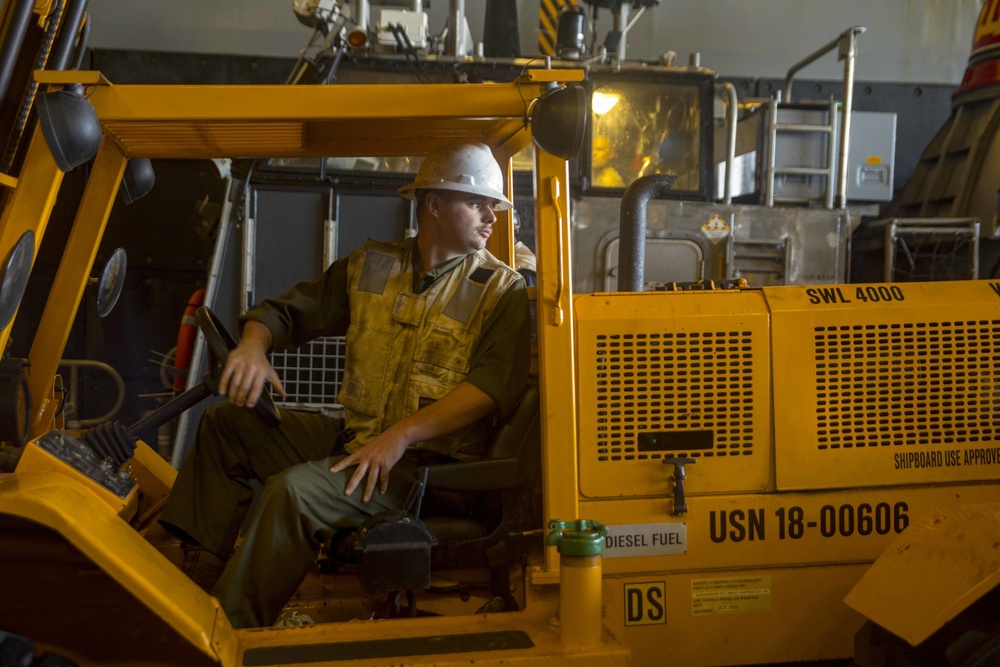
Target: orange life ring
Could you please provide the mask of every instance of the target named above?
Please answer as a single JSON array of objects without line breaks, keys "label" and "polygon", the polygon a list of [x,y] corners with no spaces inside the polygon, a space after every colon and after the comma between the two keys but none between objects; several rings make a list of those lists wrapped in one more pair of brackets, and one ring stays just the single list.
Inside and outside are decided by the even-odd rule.
[{"label": "orange life ring", "polygon": [[199,289],[191,295],[183,316],[178,334],[175,353],[175,371],[173,383],[174,390],[179,392],[185,390],[187,379],[187,371],[189,367],[197,334],[197,323],[195,315],[198,308],[204,303],[205,289]]}]

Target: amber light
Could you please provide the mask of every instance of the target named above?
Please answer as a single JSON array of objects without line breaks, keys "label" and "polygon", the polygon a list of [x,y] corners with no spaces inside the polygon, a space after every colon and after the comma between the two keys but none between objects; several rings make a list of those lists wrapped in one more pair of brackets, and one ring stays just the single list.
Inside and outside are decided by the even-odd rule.
[{"label": "amber light", "polygon": [[356,48],[364,46],[367,42],[368,37],[366,31],[361,29],[355,29],[348,33],[347,37],[347,41],[349,45]]}]

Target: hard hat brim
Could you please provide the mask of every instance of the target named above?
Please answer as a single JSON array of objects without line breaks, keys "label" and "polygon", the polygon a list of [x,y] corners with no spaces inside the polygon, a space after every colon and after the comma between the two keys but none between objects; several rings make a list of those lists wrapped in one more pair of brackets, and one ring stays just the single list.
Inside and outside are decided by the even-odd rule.
[{"label": "hard hat brim", "polygon": [[444,190],[467,193],[492,198],[498,202],[494,210],[499,211],[513,209],[513,204],[503,193],[488,187],[441,181],[432,182],[415,182],[397,190],[398,194],[408,199],[415,201],[419,190]]}]

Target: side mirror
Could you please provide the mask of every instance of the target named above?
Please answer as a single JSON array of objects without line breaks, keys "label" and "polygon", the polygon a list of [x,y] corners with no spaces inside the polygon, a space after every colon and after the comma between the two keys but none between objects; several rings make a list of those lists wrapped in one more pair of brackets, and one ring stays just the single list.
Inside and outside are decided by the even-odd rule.
[{"label": "side mirror", "polygon": [[23,233],[0,268],[0,330],[5,329],[11,322],[23,296],[26,288],[34,255],[34,231],[28,230]]},{"label": "side mirror", "polygon": [[120,296],[124,284],[127,266],[127,254],[123,248],[117,248],[106,264],[99,281],[92,279],[98,283],[97,306],[98,315],[102,318],[106,317],[114,308]]}]

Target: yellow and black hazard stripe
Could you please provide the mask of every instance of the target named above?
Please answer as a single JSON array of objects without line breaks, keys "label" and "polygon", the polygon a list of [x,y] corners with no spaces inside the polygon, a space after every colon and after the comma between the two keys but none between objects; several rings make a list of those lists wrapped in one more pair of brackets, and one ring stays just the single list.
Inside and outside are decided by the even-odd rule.
[{"label": "yellow and black hazard stripe", "polygon": [[539,17],[539,54],[551,56],[555,55],[557,36],[558,17],[562,9],[568,6],[577,7],[577,0],[540,0]]}]

